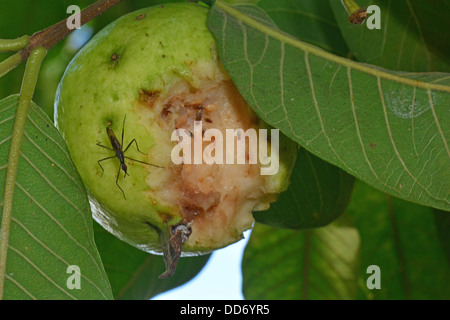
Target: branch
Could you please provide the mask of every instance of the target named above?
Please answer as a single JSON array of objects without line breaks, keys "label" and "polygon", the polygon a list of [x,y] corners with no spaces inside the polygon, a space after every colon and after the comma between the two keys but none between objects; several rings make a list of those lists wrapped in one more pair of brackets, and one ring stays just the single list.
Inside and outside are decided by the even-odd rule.
[{"label": "branch", "polygon": [[[62,40],[71,33],[75,29],[69,29],[67,26],[67,22],[70,17],[32,35],[29,39],[28,45],[18,52],[21,58],[15,57],[7,67],[1,68],[0,77],[20,64],[27,59],[35,48],[42,47],[48,51],[51,48]],[[95,18],[123,0],[99,0],[80,12],[80,24],[83,25]],[[0,44],[5,43],[12,40],[1,40]]]}]

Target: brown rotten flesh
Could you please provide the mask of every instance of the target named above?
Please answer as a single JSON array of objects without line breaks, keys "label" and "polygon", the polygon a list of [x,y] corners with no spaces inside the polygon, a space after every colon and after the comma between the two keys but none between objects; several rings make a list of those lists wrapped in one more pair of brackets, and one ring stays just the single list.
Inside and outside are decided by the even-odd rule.
[{"label": "brown rotten flesh", "polygon": [[[73,161],[87,189],[94,218],[107,230],[121,239],[147,252],[164,255],[167,271],[164,276],[172,275],[180,256],[204,254],[238,241],[253,224],[252,211],[265,210],[288,185],[297,150],[296,145],[280,134],[278,173],[271,175],[261,175],[261,168],[268,165],[248,162],[250,153],[247,140],[244,164],[226,164],[225,153],[230,150],[225,138],[227,130],[270,129],[254,113],[238,91],[221,64],[214,39],[206,26],[208,8],[192,3],[177,3],[143,9],[123,16],[98,33],[82,48],[69,65],[58,88],[55,103],[55,123],[66,141]],[[220,144],[212,134],[210,141],[201,141],[210,129],[216,129],[223,137],[223,163],[206,164],[202,156],[201,163],[194,163],[195,150],[207,151]],[[191,140],[191,163],[174,163],[171,155],[185,136]],[[128,169],[126,177],[119,169],[119,160],[112,151],[98,145],[111,148],[110,135],[113,131],[124,149],[124,161]],[[238,133],[235,139],[235,147],[240,139],[249,139]],[[196,131],[195,121],[201,121],[201,128]],[[172,140],[173,131],[181,136]],[[102,168],[98,167],[100,159],[109,159],[101,162]],[[200,137],[200,145],[196,144],[196,138]]]},{"label": "brown rotten flesh", "polygon": [[[275,193],[268,193],[266,179],[271,179],[260,174],[260,164],[249,164],[248,140],[246,144],[245,164],[207,164],[203,161],[199,164],[177,164],[167,160],[168,170],[162,171],[153,170],[148,179],[151,196],[171,206],[176,205],[179,209],[184,224],[189,225],[192,230],[189,240],[191,246],[196,247],[206,243],[212,248],[234,241],[242,231],[242,226],[251,227],[253,220],[251,213],[255,208],[264,209],[277,197]],[[155,121],[162,132],[168,133],[165,137],[168,146],[177,142],[170,143],[170,133],[177,129],[185,131],[192,141],[191,146],[191,159],[193,163],[194,147],[194,121],[201,121],[202,136],[209,129],[218,129],[225,138],[227,129],[259,129],[260,121],[251,110],[230,79],[217,82],[205,82],[200,89],[194,89],[184,84],[176,86],[165,96],[161,96],[160,92],[151,92],[141,88],[139,98],[142,108],[147,108],[156,115]],[[206,146],[214,144],[214,136],[212,141],[202,141],[202,155]],[[236,139],[246,138],[238,135]],[[264,204],[260,205],[263,197]]]}]

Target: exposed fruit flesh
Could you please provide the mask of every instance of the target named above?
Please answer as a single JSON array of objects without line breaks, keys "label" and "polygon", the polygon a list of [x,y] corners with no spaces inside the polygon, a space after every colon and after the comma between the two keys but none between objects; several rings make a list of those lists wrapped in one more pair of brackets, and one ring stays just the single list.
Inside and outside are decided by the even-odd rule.
[{"label": "exposed fruit flesh", "polygon": [[[251,227],[253,220],[251,212],[267,195],[261,187],[265,184],[265,177],[260,174],[260,165],[248,163],[249,155],[247,147],[245,164],[184,164],[176,165],[170,162],[169,167],[170,173],[165,175],[165,181],[161,181],[161,176],[153,180],[152,173],[160,175],[156,170],[152,170],[147,180],[151,190],[149,195],[172,206],[177,205],[184,221],[190,224],[192,231],[188,241],[190,245],[195,246],[206,243],[213,247],[235,239],[242,230],[242,226]],[[187,130],[193,139],[194,121],[202,121],[202,132],[212,128],[220,130],[225,138],[227,129],[258,129],[258,119],[241,96],[231,81],[222,79],[218,81],[207,80],[198,88],[193,88],[185,83],[179,83],[168,91],[167,95],[161,96],[159,92],[140,91],[142,106],[151,109],[160,128],[167,134],[161,144],[173,145],[177,142],[170,142],[171,134],[175,129]],[[203,142],[202,150],[213,142]],[[157,185],[151,181],[158,181]],[[192,155],[194,143],[192,142]]]}]

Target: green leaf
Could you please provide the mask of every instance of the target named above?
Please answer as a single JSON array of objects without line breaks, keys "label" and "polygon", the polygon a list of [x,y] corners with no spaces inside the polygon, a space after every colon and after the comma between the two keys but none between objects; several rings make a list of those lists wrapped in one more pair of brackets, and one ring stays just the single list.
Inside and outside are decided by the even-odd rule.
[{"label": "green leaf", "polygon": [[335,19],[328,0],[301,1],[281,0],[274,1],[272,0],[259,0],[257,3],[258,7],[264,10],[281,30],[301,40],[318,46],[325,50],[344,56],[349,55],[349,50],[347,46]]},{"label": "green leaf", "polygon": [[[450,299],[450,266],[440,242],[437,228],[434,220],[433,209],[397,199],[373,189],[365,184],[360,182],[355,184],[354,193],[347,212],[354,222],[361,235],[361,287],[357,298],[364,299],[446,299]],[[366,269],[371,265],[378,265],[380,270],[381,289],[368,290],[366,286],[366,281],[369,276]],[[449,212],[440,212],[442,218],[450,216]],[[448,229],[444,232],[448,233]]]},{"label": "green leaf", "polygon": [[377,5],[380,9],[381,29],[368,29],[365,24],[355,25],[348,23],[348,14],[339,1],[330,0],[330,4],[336,17],[337,22],[348,45],[358,60],[394,70],[412,71],[416,72],[433,71],[450,72],[450,45],[450,33],[442,30],[450,30],[450,22],[448,18],[449,9],[448,0],[416,0],[412,1],[362,0],[357,1],[361,7],[366,8],[370,5]]},{"label": "green leaf", "polygon": [[[342,170],[324,161],[301,148],[298,155],[296,164],[288,191],[283,193],[278,201],[272,205],[268,211],[253,213],[257,222],[276,227],[300,229],[323,226],[338,218],[345,208],[350,197],[353,178]],[[301,40],[312,43],[324,49],[343,55],[347,55],[349,50],[346,45],[335,20],[328,0],[304,1],[298,1],[294,2],[286,0],[277,1],[261,0],[256,2],[283,31],[289,33]],[[251,1],[242,0],[238,3],[251,3]]]},{"label": "green leaf", "polygon": [[450,151],[448,145],[450,124],[447,120],[450,103],[450,75],[441,73],[411,74],[390,71],[342,58],[300,41],[280,31],[266,18],[266,14],[254,6],[230,6],[221,0],[217,0],[210,13],[208,25],[216,39],[223,64],[244,97],[261,118],[319,157],[341,168],[380,190],[407,200],[445,210],[450,210]]},{"label": "green leaf", "polygon": [[[109,283],[93,239],[92,221],[90,209],[84,187],[72,163],[67,149],[63,140],[51,122],[39,107],[32,103],[29,110],[22,143],[14,194],[14,201],[10,229],[8,255],[0,257],[1,262],[6,262],[4,299],[111,299],[112,295]],[[0,197],[3,204],[3,192],[11,135],[18,99],[16,94],[0,101]],[[68,273],[68,267],[73,265],[78,266],[80,271],[80,289],[69,289],[67,283],[74,283],[68,278],[74,275],[73,271]]]},{"label": "green leaf", "polygon": [[287,191],[282,193],[277,201],[271,205],[267,211],[253,213],[256,221],[265,224],[275,227],[294,229],[302,229],[318,227],[326,225],[340,216],[345,210],[351,195],[354,178],[340,169],[318,158],[301,148],[298,153],[296,163],[291,178],[291,183]]},{"label": "green leaf", "polygon": [[344,216],[326,227],[305,231],[278,229],[258,224],[254,227],[249,241],[245,249],[242,263],[243,281],[243,293],[246,299],[350,299],[354,298],[358,288],[359,264],[358,266],[360,240],[358,231],[347,223]]},{"label": "green leaf", "polygon": [[175,275],[167,279],[160,279],[157,277],[165,271],[164,262],[162,256],[153,255],[140,250],[122,241],[108,232],[96,223],[94,225],[95,239],[103,262],[110,281],[115,299],[128,300],[138,300],[149,299],[163,292],[179,286],[190,280],[200,272],[209,259],[210,255],[181,258],[178,264]]}]

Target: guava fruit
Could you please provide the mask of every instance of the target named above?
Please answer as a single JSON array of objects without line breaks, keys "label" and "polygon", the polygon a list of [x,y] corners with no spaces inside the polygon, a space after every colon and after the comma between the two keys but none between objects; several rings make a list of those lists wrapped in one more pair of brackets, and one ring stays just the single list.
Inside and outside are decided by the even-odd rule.
[{"label": "guava fruit", "polygon": [[[241,164],[173,163],[172,152],[179,142],[171,140],[174,132],[193,133],[195,121],[201,121],[202,134],[209,128],[214,128],[225,134],[227,129],[269,128],[254,113],[233,84],[220,62],[214,40],[206,25],[208,8],[194,3],[178,3],[151,7],[127,14],[107,26],[90,40],[77,54],[68,66],[58,87],[55,103],[55,123],[67,143],[72,159],[87,189],[94,218],[107,230],[123,240],[145,251],[164,255],[167,270],[163,277],[169,276],[174,272],[179,257],[207,253],[240,240],[244,231],[252,227],[253,222],[252,211],[266,209],[288,185],[297,150],[297,145],[280,134],[279,149],[279,168],[276,174],[261,175],[262,162]],[[205,148],[213,142],[202,142],[201,151]],[[249,146],[245,150],[248,159]]]}]

